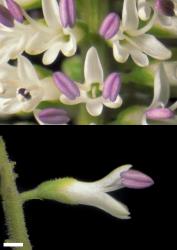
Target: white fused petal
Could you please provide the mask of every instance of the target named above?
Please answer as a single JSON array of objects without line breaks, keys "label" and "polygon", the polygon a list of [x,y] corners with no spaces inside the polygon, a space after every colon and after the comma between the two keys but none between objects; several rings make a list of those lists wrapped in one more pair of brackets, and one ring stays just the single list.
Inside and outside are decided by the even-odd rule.
[{"label": "white fused petal", "polygon": [[128,53],[127,49],[120,45],[119,41],[115,41],[113,44],[113,53],[115,60],[121,63],[122,63],[126,62],[129,56],[129,51]]},{"label": "white fused petal", "polygon": [[98,193],[91,197],[89,197],[87,205],[93,206],[103,210],[113,216],[120,219],[128,219],[130,218],[129,215],[130,214],[128,208],[122,203],[116,200],[109,195],[105,193]]},{"label": "white fused petal", "polygon": [[96,188],[97,189],[104,192],[108,192],[116,190],[121,188],[122,186],[120,180],[120,174],[129,170],[132,166],[133,165],[124,165],[115,169],[105,177],[98,181],[94,182],[94,184]]},{"label": "white fused petal", "polygon": [[119,96],[118,96],[115,102],[112,102],[104,99],[103,102],[103,103],[106,107],[114,109],[118,108],[122,105],[123,101],[121,97]]},{"label": "white fused petal", "polygon": [[137,65],[141,67],[145,67],[149,65],[149,60],[146,54],[145,54],[131,45],[129,44],[127,44],[125,45],[131,56],[133,60]]},{"label": "white fused petal", "polygon": [[154,85],[154,95],[153,100],[149,108],[155,108],[161,106],[165,106],[168,102],[170,95],[170,86],[166,75],[165,72],[163,64],[160,64],[160,65],[155,76]]},{"label": "white fused petal", "polygon": [[48,26],[52,28],[60,28],[60,21],[59,10],[59,6],[56,0],[42,0],[42,7],[45,20]]},{"label": "white fused petal", "polygon": [[60,51],[61,47],[61,43],[57,42],[55,43],[45,52],[43,56],[43,60],[42,60],[44,65],[49,65],[53,63],[56,59]]},{"label": "white fused petal", "polygon": [[97,116],[101,115],[101,114],[103,110],[103,103],[101,102],[101,98],[96,98],[98,99],[90,99],[86,104],[86,108],[89,114],[96,117]]},{"label": "white fused petal", "polygon": [[118,201],[117,201],[107,194],[103,192],[99,192],[95,190],[95,186],[94,183],[87,183],[76,181],[71,185],[69,186],[65,192],[66,196],[75,204],[89,205],[90,206],[96,207],[103,210],[111,215],[121,219],[128,219],[129,217],[129,212],[127,207]]},{"label": "white fused petal", "polygon": [[30,82],[37,85],[38,83],[38,76],[32,64],[27,58],[23,56],[19,56],[18,59],[18,65],[17,69],[18,71],[18,75],[20,79],[20,81],[23,83],[28,82],[32,81]]},{"label": "white fused petal", "polygon": [[72,34],[68,35],[70,36],[69,41],[64,43],[63,44],[61,49],[63,54],[67,57],[73,56],[76,52],[77,48],[77,45],[75,36]]},{"label": "white fused petal", "polygon": [[122,15],[122,24],[124,29],[127,30],[136,30],[138,28],[139,24],[138,13],[137,11],[136,0],[124,0]]},{"label": "white fused petal", "polygon": [[103,83],[103,71],[102,67],[97,51],[94,47],[93,47],[89,49],[86,56],[84,70],[85,80],[87,84],[98,83]]},{"label": "white fused petal", "polygon": [[152,57],[153,58],[160,60],[165,60],[170,58],[172,54],[170,50],[168,49],[152,35],[148,34],[145,34],[140,36],[132,38],[133,43],[143,52],[148,55]]}]

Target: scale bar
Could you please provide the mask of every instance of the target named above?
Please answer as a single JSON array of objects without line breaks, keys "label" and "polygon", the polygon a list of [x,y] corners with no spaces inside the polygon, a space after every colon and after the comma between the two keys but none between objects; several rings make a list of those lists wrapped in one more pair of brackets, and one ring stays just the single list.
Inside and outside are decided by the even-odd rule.
[{"label": "scale bar", "polygon": [[23,243],[3,243],[3,247],[23,247]]}]

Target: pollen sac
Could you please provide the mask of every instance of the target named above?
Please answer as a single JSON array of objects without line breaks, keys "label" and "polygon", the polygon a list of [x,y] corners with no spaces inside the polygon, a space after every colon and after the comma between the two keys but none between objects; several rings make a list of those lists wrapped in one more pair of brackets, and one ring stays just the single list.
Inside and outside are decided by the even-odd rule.
[{"label": "pollen sac", "polygon": [[60,0],[59,8],[60,10],[60,16],[62,25],[64,28],[69,27],[71,28],[72,27],[75,25],[76,17],[76,13],[75,0]]},{"label": "pollen sac", "polygon": [[105,99],[109,99],[111,102],[115,102],[119,94],[121,86],[121,79],[119,74],[117,73],[113,73],[109,75],[105,81],[103,91],[103,96]]},{"label": "pollen sac", "polygon": [[155,7],[156,11],[163,15],[168,16],[173,16],[175,15],[174,8],[175,8],[174,3],[170,0],[156,0],[155,5]]},{"label": "pollen sac", "polygon": [[61,109],[51,108],[47,108],[49,109],[45,109],[39,112],[38,117],[39,120],[43,123],[47,125],[51,124],[56,125],[63,124],[67,124],[70,120],[70,119],[66,111]]},{"label": "pollen sac", "polygon": [[155,109],[151,109],[146,112],[146,118],[152,120],[160,120],[169,119],[173,118],[175,114],[174,113],[174,112],[167,108],[153,108]]},{"label": "pollen sac", "polygon": [[14,18],[8,9],[4,7],[4,6],[0,4],[0,23],[7,27],[11,28],[14,27]]},{"label": "pollen sac", "polygon": [[15,20],[21,23],[22,23],[24,19],[22,10],[20,6],[13,0],[6,0],[6,2],[8,9],[13,17],[14,17]]},{"label": "pollen sac", "polygon": [[64,74],[61,72],[57,72],[53,74],[53,78],[55,83],[58,88],[65,96],[71,100],[75,100],[76,98],[80,96],[80,91],[77,85],[70,79]]},{"label": "pollen sac", "polygon": [[104,20],[100,28],[99,33],[102,36],[107,40],[110,39],[115,36],[118,31],[119,31],[120,23],[120,17],[115,13],[110,13]]}]

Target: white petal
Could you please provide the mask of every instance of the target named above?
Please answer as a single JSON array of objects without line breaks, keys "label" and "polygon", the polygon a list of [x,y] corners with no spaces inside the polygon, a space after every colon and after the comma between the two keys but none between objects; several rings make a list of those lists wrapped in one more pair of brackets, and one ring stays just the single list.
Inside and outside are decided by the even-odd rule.
[{"label": "white petal", "polygon": [[65,192],[65,194],[73,204],[79,204],[92,206],[101,209],[115,217],[123,219],[128,219],[129,217],[129,212],[127,207],[118,201],[117,201],[107,194],[106,194],[102,192],[97,192],[94,188],[94,187],[93,183],[88,183],[76,181],[74,183],[67,187],[67,189]]},{"label": "white petal", "polygon": [[176,85],[177,83],[177,62],[166,62],[168,63],[164,63],[164,66],[166,74],[171,84]]},{"label": "white petal", "polygon": [[47,77],[49,78],[46,78],[40,81],[39,84],[43,90],[44,91],[43,96],[43,100],[58,100],[60,96],[60,93],[58,89],[54,83],[52,78],[51,77]]},{"label": "white petal", "polygon": [[104,192],[110,192],[122,188],[120,177],[120,174],[129,170],[132,166],[133,165],[124,165],[115,169],[105,177],[100,180],[93,183],[95,185],[96,191],[97,189]]},{"label": "white petal", "polygon": [[42,0],[42,8],[45,19],[46,22],[48,26],[54,29],[56,28],[60,28],[60,21],[59,10],[59,6],[56,0]]},{"label": "white petal", "polygon": [[37,85],[39,80],[38,77],[38,76],[32,64],[27,58],[23,56],[19,56],[18,59],[18,65],[17,69],[18,71],[18,75],[20,79],[20,80],[23,84],[25,83],[29,83]]},{"label": "white petal", "polygon": [[131,56],[133,60],[137,65],[141,67],[145,67],[149,65],[149,60],[147,56],[139,50],[129,44],[125,45]]},{"label": "white petal", "polygon": [[139,48],[141,51],[150,56],[153,58],[160,60],[165,60],[170,58],[172,54],[170,50],[168,49],[152,35],[146,34],[140,36],[139,37],[135,37],[131,39],[135,45],[135,47]]},{"label": "white petal", "polygon": [[115,109],[119,108],[122,104],[123,102],[121,97],[119,96],[118,96],[115,102],[112,102],[104,99],[103,102],[104,105],[109,108]]},{"label": "white petal", "polygon": [[163,64],[160,64],[160,65],[155,76],[154,85],[154,95],[153,100],[149,108],[155,108],[161,106],[165,107],[168,102],[170,95],[170,86],[166,75],[165,72]]},{"label": "white petal", "polygon": [[123,29],[126,30],[136,30],[138,28],[139,24],[138,13],[137,11],[136,0],[124,0],[122,15],[122,21]]},{"label": "white petal", "polygon": [[148,2],[147,4],[147,0],[138,0],[138,12],[139,16],[141,19],[141,20],[145,21],[149,19],[151,14],[152,9],[151,8],[149,4]]},{"label": "white petal", "polygon": [[97,50],[93,47],[89,49],[86,56],[84,70],[85,80],[87,84],[98,83],[103,83],[103,69],[98,55]]},{"label": "white petal", "polygon": [[86,108],[88,112],[91,116],[96,116],[94,117],[101,115],[101,114],[103,110],[103,104],[100,100],[100,98],[96,98],[98,99],[92,99],[94,100],[90,99],[91,100],[86,103]]},{"label": "white petal", "polygon": [[55,43],[45,52],[43,56],[43,60],[42,60],[44,65],[49,65],[53,63],[56,59],[59,54],[61,47],[61,43],[57,42],[58,43]]},{"label": "white petal", "polygon": [[116,200],[109,195],[104,193],[98,193],[88,199],[88,203],[85,205],[88,205],[96,207],[103,210],[113,216],[120,219],[128,219],[130,218],[129,215],[130,214],[128,208],[122,203]]},{"label": "white petal", "polygon": [[119,45],[121,44],[117,41],[113,43],[113,53],[115,60],[121,63],[122,63],[126,62],[129,56],[129,53],[126,48],[121,45]]}]

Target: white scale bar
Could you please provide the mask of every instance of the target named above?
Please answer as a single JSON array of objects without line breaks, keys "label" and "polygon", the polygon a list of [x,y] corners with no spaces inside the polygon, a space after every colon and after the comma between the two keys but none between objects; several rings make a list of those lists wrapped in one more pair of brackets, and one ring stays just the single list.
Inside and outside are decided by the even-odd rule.
[{"label": "white scale bar", "polygon": [[23,243],[4,243],[3,246],[6,247],[23,247]]}]

